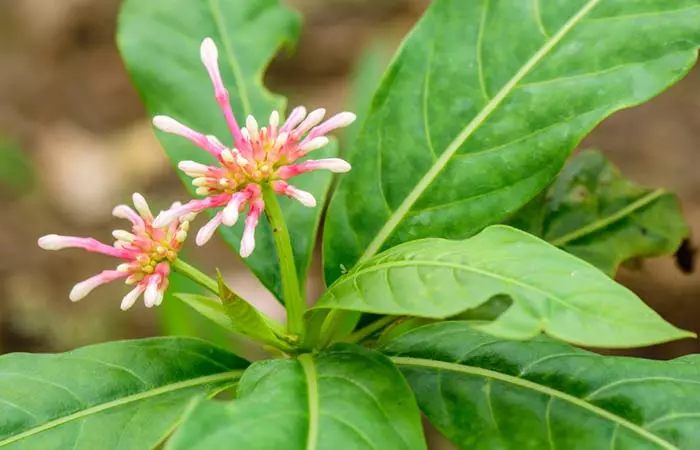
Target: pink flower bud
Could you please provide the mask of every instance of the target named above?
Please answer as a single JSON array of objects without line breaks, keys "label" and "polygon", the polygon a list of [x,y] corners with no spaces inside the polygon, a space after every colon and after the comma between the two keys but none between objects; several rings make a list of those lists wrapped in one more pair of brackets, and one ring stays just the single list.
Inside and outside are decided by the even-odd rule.
[{"label": "pink flower bud", "polygon": [[223,213],[218,213],[205,225],[201,228],[197,234],[195,241],[198,246],[202,246],[208,242],[211,238],[219,225],[221,225],[223,218]]},{"label": "pink flower bud", "polygon": [[122,300],[120,307],[121,310],[125,311],[131,308],[135,303],[139,296],[141,296],[145,290],[144,286],[138,285],[127,294]]}]

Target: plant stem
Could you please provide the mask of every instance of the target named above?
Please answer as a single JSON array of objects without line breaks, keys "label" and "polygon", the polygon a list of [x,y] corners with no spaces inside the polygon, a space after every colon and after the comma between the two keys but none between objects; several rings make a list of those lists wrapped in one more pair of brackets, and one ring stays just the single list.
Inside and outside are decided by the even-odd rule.
[{"label": "plant stem", "polygon": [[282,212],[275,194],[269,186],[265,186],[263,190],[263,197],[265,204],[265,212],[272,228],[274,240],[276,245],[281,275],[284,301],[287,312],[288,330],[290,334],[303,337],[304,331],[304,316],[307,306],[301,291],[296,269],[290,237]]},{"label": "plant stem", "polygon": [[174,270],[190,279],[206,289],[219,296],[218,283],[213,279],[181,259],[178,258],[170,264]]},{"label": "plant stem", "polygon": [[357,343],[381,329],[387,326],[399,318],[398,316],[386,316],[375,321],[356,331],[343,340],[346,342]]}]

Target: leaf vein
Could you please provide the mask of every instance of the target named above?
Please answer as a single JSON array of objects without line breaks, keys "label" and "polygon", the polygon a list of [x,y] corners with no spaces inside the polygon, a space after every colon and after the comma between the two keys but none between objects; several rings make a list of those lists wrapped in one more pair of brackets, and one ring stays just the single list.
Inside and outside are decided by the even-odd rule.
[{"label": "leaf vein", "polygon": [[476,46],[476,51],[477,69],[481,91],[484,98],[487,103],[491,100],[486,87],[485,79],[483,69],[483,38],[488,9],[490,0],[485,0],[484,3],[480,20]]},{"label": "leaf vein", "polygon": [[645,428],[651,428],[665,422],[683,419],[692,418],[700,419],[700,413],[687,412],[689,413],[670,413],[662,416],[644,425]]},{"label": "leaf vein", "polygon": [[15,403],[5,399],[1,398],[0,399],[0,403],[3,403],[8,405],[13,408],[23,412],[37,419],[39,419],[39,418],[36,414],[29,410]]},{"label": "leaf vein", "polygon": [[539,0],[532,0],[533,4],[533,14],[538,28],[541,34],[547,39],[551,39],[551,37],[547,31],[542,20],[541,12],[540,9]]},{"label": "leaf vein", "polygon": [[428,98],[429,98],[430,82],[432,70],[432,64],[435,47],[434,41],[427,59],[427,64],[426,73],[424,79],[422,111],[424,132],[426,136],[426,140],[428,148],[431,152],[433,161],[437,160],[437,155],[434,148],[430,128]]},{"label": "leaf vein", "polygon": [[629,378],[618,380],[604,385],[595,390],[584,397],[585,400],[591,400],[602,392],[621,385],[652,381],[663,381],[667,382],[700,385],[700,381],[663,376],[648,376],[650,377]]},{"label": "leaf vein", "polygon": [[551,421],[551,407],[555,397],[554,396],[550,396],[546,406],[545,413],[545,420],[547,432],[547,437],[550,450],[555,450],[555,444],[554,442]]},{"label": "leaf vein", "polygon": [[358,428],[353,424],[337,416],[326,411],[325,411],[320,414],[325,416],[345,426],[355,433],[359,437],[364,441],[365,441],[369,448],[376,448],[368,436],[367,436]]},{"label": "leaf vein", "polygon": [[70,389],[66,387],[61,385],[44,379],[31,376],[24,374],[9,372],[1,372],[0,377],[5,376],[14,376],[23,378],[27,380],[31,380],[57,388],[63,391],[68,393],[72,397],[80,402],[82,406],[87,406],[84,400],[83,400],[74,392]]},{"label": "leaf vein", "polygon": [[402,433],[398,432],[393,425],[393,421],[391,417],[383,406],[381,402],[377,397],[377,396],[364,386],[356,381],[346,376],[340,375],[321,375],[318,379],[335,379],[345,381],[345,382],[354,386],[365,394],[386,419],[388,424],[390,424],[391,428],[403,443],[407,444]]},{"label": "leaf vein", "polygon": [[695,7],[672,10],[668,10],[660,12],[651,12],[623,15],[595,18],[591,18],[583,20],[582,23],[591,23],[622,20],[631,20],[641,18],[654,18],[666,15],[669,15],[685,13],[692,11],[700,11],[700,7],[696,6]]},{"label": "leaf vein", "polygon": [[81,360],[88,361],[109,367],[125,372],[131,376],[136,379],[145,386],[149,387],[153,385],[133,371],[125,367],[92,358],[85,357],[81,356],[76,356],[68,354],[63,356],[64,358],[69,359],[76,359]]}]

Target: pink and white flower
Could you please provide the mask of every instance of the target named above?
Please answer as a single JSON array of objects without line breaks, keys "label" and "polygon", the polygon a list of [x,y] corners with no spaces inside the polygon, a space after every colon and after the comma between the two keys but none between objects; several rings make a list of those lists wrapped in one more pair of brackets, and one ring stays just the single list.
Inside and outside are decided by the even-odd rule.
[{"label": "pink and white flower", "polygon": [[199,232],[196,239],[198,245],[204,245],[220,225],[231,226],[237,222],[239,213],[249,207],[240,252],[241,256],[246,257],[251,254],[255,246],[254,234],[261,214],[265,207],[262,196],[263,186],[270,186],[276,193],[296,199],[305,206],[312,207],[316,205],[316,201],[310,193],[288,184],[286,180],[303,173],[318,170],[327,170],[338,173],[350,171],[350,163],[338,158],[298,161],[310,152],[326,145],[329,141],[325,135],[338,128],[350,125],[356,118],[354,114],[347,112],[340,113],[321,123],[325,115],[325,109],[316,109],[308,114],[304,107],[296,107],[282,125],[278,111],[272,111],[267,127],[260,127],[253,116],[248,116],[244,128],[240,128],[232,111],[228,92],[224,86],[219,68],[217,47],[210,38],[206,38],[201,45],[201,59],[212,81],[215,97],[233,137],[233,147],[227,147],[215,137],[197,132],[167,116],[157,116],[153,118],[153,125],[162,131],[182,136],[215,157],[219,165],[207,165],[192,161],[181,161],[177,166],[191,178],[197,194],[206,198],[196,199],[161,214],[154,221],[155,227],[166,227],[182,215],[197,214],[206,209],[223,208]]},{"label": "pink and white flower", "polygon": [[133,199],[135,210],[126,205],[119,205],[113,209],[113,216],[131,221],[132,231],[116,230],[112,233],[116,240],[111,246],[92,238],[71,237],[52,234],[41,237],[38,241],[38,245],[45,250],[58,250],[66,248],[81,248],[87,251],[99,253],[117,258],[123,262],[113,270],[106,270],[75,285],[68,296],[74,302],[82,299],[98,286],[117,279],[125,279],[126,284],[135,286],[122,300],[121,309],[128,310],[143,293],[145,305],[149,308],[161,304],[164,293],[167,288],[171,262],[175,260],[187,236],[189,221],[193,217],[181,216],[164,229],[152,227],[154,218],[144,197],[135,192]]}]

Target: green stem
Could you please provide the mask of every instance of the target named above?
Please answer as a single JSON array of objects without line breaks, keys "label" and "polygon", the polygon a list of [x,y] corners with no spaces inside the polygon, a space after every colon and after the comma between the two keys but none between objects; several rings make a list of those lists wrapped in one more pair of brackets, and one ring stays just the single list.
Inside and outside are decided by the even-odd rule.
[{"label": "green stem", "polygon": [[171,263],[171,266],[174,270],[190,279],[213,293],[218,297],[220,295],[218,285],[216,281],[194,267],[190,265],[181,259],[177,259]]},{"label": "green stem", "polygon": [[288,329],[291,334],[301,337],[304,335],[304,316],[307,306],[301,291],[296,269],[290,237],[282,212],[275,194],[269,186],[265,186],[263,190],[263,197],[265,204],[265,211],[272,228],[274,240],[276,245],[281,275],[284,301],[287,312]]},{"label": "green stem", "polygon": [[363,340],[377,331],[389,325],[396,320],[400,318],[396,316],[386,316],[375,321],[356,331],[346,338],[344,342],[357,343]]}]

